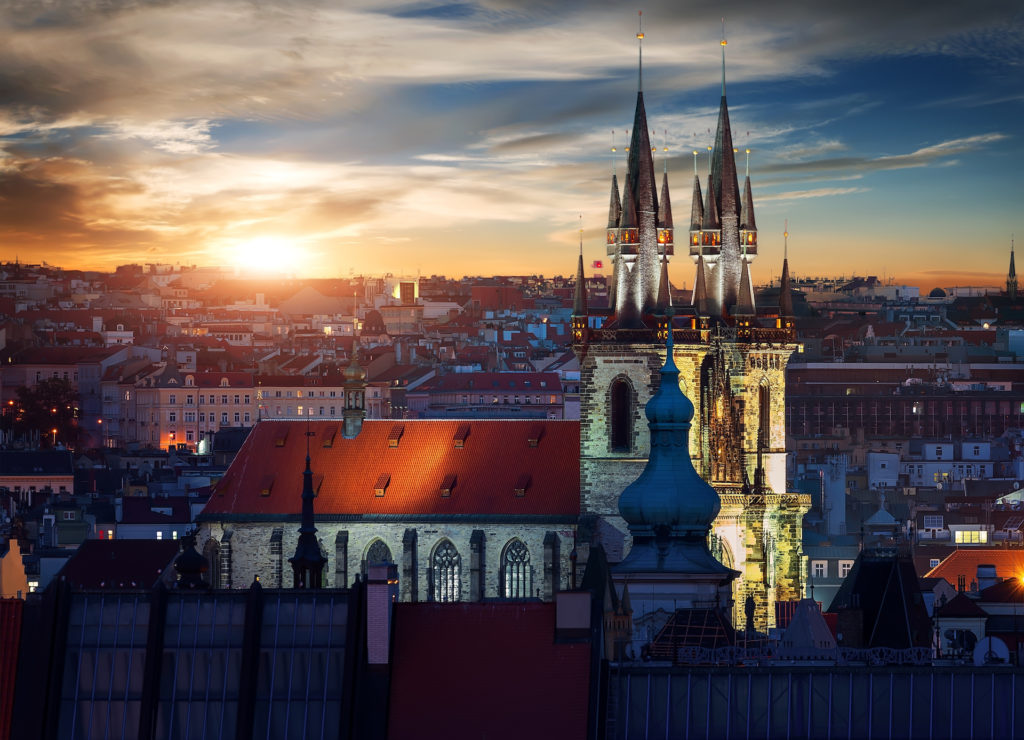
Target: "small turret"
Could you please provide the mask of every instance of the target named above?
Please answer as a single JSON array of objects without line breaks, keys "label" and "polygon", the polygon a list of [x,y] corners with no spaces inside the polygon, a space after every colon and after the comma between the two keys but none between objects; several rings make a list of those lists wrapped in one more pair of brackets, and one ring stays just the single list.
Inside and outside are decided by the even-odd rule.
[{"label": "small turret", "polygon": [[696,267],[696,273],[695,284],[692,299],[692,303],[698,315],[703,316],[707,316],[709,312],[706,278],[706,270],[702,250],[698,255],[698,259]]},{"label": "small turret", "polygon": [[345,400],[343,412],[344,428],[344,437],[350,439],[355,437],[360,433],[365,414],[366,370],[360,366],[358,358],[359,350],[358,336],[353,339],[352,357],[349,364],[344,373],[344,384]]},{"label": "small turret", "polygon": [[690,244],[695,247],[700,245],[700,231],[702,227],[704,215],[704,207],[699,176],[695,173],[694,178],[691,210],[690,237]]},{"label": "small turret", "polygon": [[750,269],[749,262],[744,254],[741,265],[742,272],[740,286],[736,304],[733,310],[733,315],[739,317],[745,317],[749,326],[749,318],[754,316],[756,313],[750,275]]}]

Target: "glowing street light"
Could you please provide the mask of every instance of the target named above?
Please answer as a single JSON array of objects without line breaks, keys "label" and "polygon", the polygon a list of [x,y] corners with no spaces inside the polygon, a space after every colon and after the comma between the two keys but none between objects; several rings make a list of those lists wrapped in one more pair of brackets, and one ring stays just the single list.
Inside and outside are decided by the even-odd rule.
[{"label": "glowing street light", "polygon": [[56,436],[58,429],[55,427],[51,429],[53,446],[55,446],[56,442]]}]

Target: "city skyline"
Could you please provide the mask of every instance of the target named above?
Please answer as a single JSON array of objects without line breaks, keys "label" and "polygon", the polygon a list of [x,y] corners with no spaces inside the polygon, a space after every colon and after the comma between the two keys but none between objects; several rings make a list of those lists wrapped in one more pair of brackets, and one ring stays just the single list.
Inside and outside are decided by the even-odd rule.
[{"label": "city skyline", "polygon": [[[0,16],[8,42],[0,61],[0,259],[51,262],[70,268],[110,269],[125,262],[228,264],[273,274],[340,276],[353,273],[570,274],[582,222],[586,263],[604,258],[608,184],[614,166],[621,177],[637,87],[636,12],[627,8],[588,4],[508,3],[498,1],[461,4],[375,3],[339,9],[317,3],[246,6],[223,3],[105,4],[101,7],[12,3]],[[763,283],[781,268],[783,222],[789,220],[791,268],[798,274],[877,274],[924,287],[961,284],[999,285],[1005,278],[1011,234],[1021,232],[1016,180],[1024,159],[1018,124],[1024,101],[1018,81],[1024,43],[1020,11],[1010,2],[971,7],[949,1],[919,8],[913,3],[860,4],[856,8],[742,4],[726,8],[727,90],[741,173],[747,148],[761,245],[753,279]],[[721,90],[721,11],[644,3],[644,93],[659,171],[667,161],[677,228],[686,228],[695,157],[703,185]],[[680,256],[669,269],[675,285],[691,287],[693,264]]]}]

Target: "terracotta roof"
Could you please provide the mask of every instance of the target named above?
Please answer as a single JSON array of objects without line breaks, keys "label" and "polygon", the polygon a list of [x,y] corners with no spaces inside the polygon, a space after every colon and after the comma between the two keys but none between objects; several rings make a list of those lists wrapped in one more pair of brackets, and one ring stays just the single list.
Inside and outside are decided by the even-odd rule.
[{"label": "terracotta roof", "polygon": [[[339,421],[309,422],[311,466],[318,483],[316,515],[517,515],[577,516],[579,512],[579,422],[573,421],[530,420],[367,420],[355,439],[343,439]],[[265,421],[257,424],[218,485],[204,510],[202,517],[297,514],[301,507],[300,497],[306,449],[306,423],[299,421]],[[451,474],[456,480],[449,496],[441,496],[440,485]],[[376,484],[386,474],[390,478],[385,491],[378,496]],[[396,443],[389,440],[398,426],[402,432]],[[523,496],[515,492],[525,478],[527,482]],[[540,433],[535,446],[530,442]]]},{"label": "terracotta roof", "polygon": [[166,568],[170,567],[179,550],[179,543],[175,540],[110,540],[86,539],[60,570],[58,577],[67,581],[74,588],[148,588],[153,587]]},{"label": "terracotta roof", "polygon": [[990,564],[995,566],[997,578],[1007,578],[1024,573],[1024,550],[999,548],[961,548],[956,550],[924,576],[945,578],[952,586],[957,586],[959,576],[963,574],[967,585],[977,580],[977,571],[978,565]]},{"label": "terracotta roof", "polygon": [[440,604],[400,604],[395,609],[388,733],[390,738],[433,737],[457,737],[520,740],[525,737],[580,738],[586,736],[591,645],[587,643],[555,644],[555,605],[550,603]]}]

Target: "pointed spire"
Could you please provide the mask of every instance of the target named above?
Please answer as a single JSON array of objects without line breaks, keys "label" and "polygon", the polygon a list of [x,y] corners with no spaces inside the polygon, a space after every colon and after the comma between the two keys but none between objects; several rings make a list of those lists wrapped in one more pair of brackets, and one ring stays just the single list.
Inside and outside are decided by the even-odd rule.
[{"label": "pointed spire", "polygon": [[779,307],[781,316],[790,317],[793,315],[793,311],[788,260],[788,220],[787,218],[784,234],[784,259],[780,284]]},{"label": "pointed spire", "polygon": [[587,316],[587,302],[585,278],[584,273],[583,250],[583,230],[581,227],[580,232],[580,238],[579,253],[574,296],[574,303],[573,316]]},{"label": "pointed spire", "polygon": [[691,231],[699,231],[702,226],[704,214],[704,207],[699,177],[695,171],[693,186],[691,213],[691,222],[690,227]]},{"label": "pointed spire", "polygon": [[1011,250],[1009,267],[1007,281],[1007,295],[1012,300],[1017,300],[1018,284],[1015,267],[1014,244],[1013,236],[1011,236]]},{"label": "pointed spire", "polygon": [[673,228],[673,222],[667,175],[667,170],[663,176],[663,181],[661,195],[661,200],[659,214],[659,227],[669,229]]},{"label": "pointed spire", "polygon": [[613,173],[611,188],[610,202],[607,228],[611,229],[619,227],[619,223],[622,212],[622,208],[616,174]]},{"label": "pointed spire", "polygon": [[733,311],[734,315],[744,315],[748,316],[755,315],[755,311],[753,294],[750,276],[750,271],[749,262],[746,257],[744,248],[744,254],[742,258],[741,277],[740,287],[736,305]]},{"label": "pointed spire", "polygon": [[663,255],[661,262],[661,269],[657,301],[657,308],[662,312],[671,306],[671,300],[670,285],[668,273],[668,264],[667,257]]},{"label": "pointed spire", "polygon": [[708,185],[706,193],[707,198],[704,209],[701,227],[706,230],[717,230],[721,228],[721,222],[718,215],[718,208],[714,189],[711,184],[712,179],[709,175]]},{"label": "pointed spire", "polygon": [[706,281],[706,271],[701,249],[698,255],[698,259],[696,267],[696,272],[695,285],[693,293],[692,303],[698,315],[708,315],[708,299]]},{"label": "pointed spire", "polygon": [[625,183],[623,194],[623,208],[621,213],[619,227],[622,228],[637,228],[636,204],[632,189],[632,178],[630,173],[627,173]]},{"label": "pointed spire", "polygon": [[314,434],[308,430],[309,424],[307,419],[306,443],[307,449],[303,479],[301,524],[299,530],[299,536],[294,556],[289,559],[293,569],[294,588],[318,589],[322,587],[323,579],[323,570],[327,560],[320,551],[316,535],[317,530],[314,521],[314,505],[315,493],[313,488],[309,442],[309,438]]},{"label": "pointed spire", "polygon": [[725,58],[725,48],[727,45],[727,41],[725,37],[725,22],[723,16],[722,21],[722,32],[721,47],[722,55],[721,94],[724,99],[726,92]]},{"label": "pointed spire", "polygon": [[745,179],[740,226],[741,229],[752,231],[756,230],[756,223],[755,219],[750,179],[748,174]]}]

